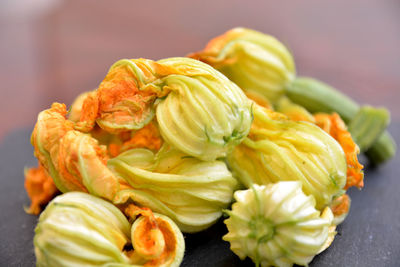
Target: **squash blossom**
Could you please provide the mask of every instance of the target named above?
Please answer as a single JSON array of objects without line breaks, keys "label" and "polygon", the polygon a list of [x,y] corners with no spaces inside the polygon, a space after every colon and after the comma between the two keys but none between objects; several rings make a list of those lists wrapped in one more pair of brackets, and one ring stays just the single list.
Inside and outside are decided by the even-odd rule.
[{"label": "squash blossom", "polygon": [[306,196],[301,189],[301,182],[286,181],[261,186],[254,184],[251,189],[235,191],[234,197],[236,201],[232,206],[232,210],[225,211],[230,217],[224,221],[228,229],[228,233],[222,238],[230,243],[231,250],[242,259],[250,257],[257,266],[291,266],[295,264],[307,266],[314,256],[330,245],[335,235],[334,228],[331,224],[333,219],[332,211],[327,207],[321,214],[315,207],[315,200],[313,196]]},{"label": "squash blossom", "polygon": [[364,166],[359,163],[358,158],[360,151],[351,134],[348,130],[344,122],[339,115],[335,112],[331,114],[323,113],[316,113],[313,115],[304,108],[303,107],[292,102],[287,97],[282,97],[276,106],[277,111],[284,114],[294,121],[306,121],[314,123],[334,138],[341,146],[346,156],[347,168],[347,177],[345,189],[347,189],[352,186],[355,186],[359,188],[363,188],[363,179],[364,175],[362,170]]},{"label": "squash blossom", "polygon": [[254,103],[253,107],[254,115],[254,121],[248,137],[227,157],[227,161],[235,176],[249,189],[253,183],[260,184],[267,184],[286,180],[302,182],[304,193],[315,196],[317,209],[321,210],[331,203],[333,197],[343,194],[346,181],[346,160],[343,150],[335,140],[316,125],[306,122],[297,122],[289,120],[285,115],[266,109]]},{"label": "squash blossom", "polygon": [[[291,120],[298,121],[308,121],[316,124],[335,139],[341,146],[346,156],[347,170],[347,175],[346,184],[344,188],[346,191],[350,186],[355,186],[359,188],[363,188],[363,181],[364,175],[362,170],[364,166],[359,163],[357,155],[361,152],[360,151],[357,145],[354,141],[344,122],[337,113],[328,114],[324,113],[317,113],[313,115],[307,112],[303,107],[292,102],[283,96],[279,101],[277,107],[277,111],[281,112],[288,116]],[[343,222],[349,212],[351,200],[347,194],[335,197],[334,198],[330,206],[335,217],[334,220],[334,224],[337,225]]]},{"label": "squash blossom", "polygon": [[[236,182],[223,161],[216,160],[217,157],[223,157],[247,135],[252,121],[251,103],[237,86],[220,73],[208,65],[189,58],[172,58],[156,62],[144,59],[134,60],[122,60],[113,65],[106,77],[97,90],[81,94],[74,103],[69,115],[64,104],[54,103],[51,108],[40,113],[31,140],[35,150],[35,155],[54,181],[55,185],[61,192],[80,191],[104,198],[114,203],[122,204],[130,200],[171,217],[184,231],[195,232],[209,227],[222,215],[222,211],[231,201]],[[175,169],[158,169],[159,164],[172,163],[176,165]],[[149,169],[142,167],[144,163],[154,166]],[[171,147],[171,151],[160,149],[163,144],[165,148]]]},{"label": "squash blossom", "polygon": [[149,210],[142,210],[136,207],[136,212],[133,225],[130,224],[125,216],[117,207],[106,201],[88,194],[79,192],[70,192],[57,197],[51,201],[42,214],[36,227],[34,241],[37,266],[43,267],[48,266],[127,266],[141,266],[145,265],[160,266],[179,266],[183,258],[184,248],[184,242],[182,234],[174,223],[167,217],[153,213]]},{"label": "squash blossom", "polygon": [[164,145],[157,154],[147,149],[131,149],[108,161],[109,168],[115,173],[127,181],[132,188],[119,191],[114,201],[115,204],[122,204],[132,201],[142,206],[148,207],[155,211],[166,215],[175,221],[183,232],[195,232],[205,229],[217,221],[222,216],[222,209],[226,208],[231,202],[233,193],[237,183],[223,161],[203,161],[185,154],[174,148]]},{"label": "squash blossom", "polygon": [[232,82],[219,72],[208,65],[189,58],[168,58],[156,62],[144,59],[120,60],[113,65],[97,90],[92,93],[88,94],[82,105],[81,115],[74,127],[79,131],[90,132],[96,124],[106,131],[112,133],[136,130],[140,129],[151,121],[155,115],[163,139],[187,154],[203,160],[214,160],[219,157],[223,157],[248,134],[251,123],[251,115],[250,104],[243,92]]},{"label": "squash blossom", "polygon": [[188,56],[202,61],[212,66],[220,71],[239,86],[251,99],[265,98],[274,103],[278,98],[284,94],[284,87],[294,79],[296,73],[293,58],[287,48],[274,37],[250,29],[242,28],[235,28],[230,30],[222,35],[212,39],[202,51],[188,55]]},{"label": "squash blossom", "polygon": [[[109,157],[114,157],[127,150],[134,148],[147,148],[155,151],[159,150],[163,142],[159,130],[156,120],[153,119],[141,129],[113,134],[108,132],[97,126],[94,126],[93,129],[89,132],[91,136],[98,140],[99,144],[106,146]],[[82,115],[82,109],[84,100],[93,92],[84,92],[77,97],[72,104],[67,116],[69,121],[70,120],[77,123]]]},{"label": "squash blossom", "polygon": [[149,207],[158,212],[170,216],[185,232],[194,232],[202,230],[213,224],[222,215],[222,211],[231,201],[236,182],[222,160],[202,161],[186,154],[176,149],[169,149],[167,144],[156,154],[150,149],[130,149],[114,158],[110,159],[104,145],[99,145],[97,140],[92,136],[73,129],[72,122],[65,118],[66,112],[65,105],[54,103],[51,109],[41,112],[32,137],[36,155],[49,172],[59,190],[63,192],[76,191],[83,191],[106,199],[117,204],[122,204],[132,200],[142,206]]}]

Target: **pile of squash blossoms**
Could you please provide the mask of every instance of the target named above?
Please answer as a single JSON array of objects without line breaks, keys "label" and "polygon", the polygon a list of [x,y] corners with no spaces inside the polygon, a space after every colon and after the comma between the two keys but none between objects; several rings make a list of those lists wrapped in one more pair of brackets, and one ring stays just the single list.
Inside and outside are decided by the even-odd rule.
[{"label": "pile of squash blossoms", "polygon": [[359,105],[331,87],[315,79],[297,77],[293,57],[285,46],[273,37],[249,29],[235,28],[209,42],[204,50],[184,57],[169,58],[156,61],[145,59],[122,59],[113,64],[97,89],[79,95],[69,109],[64,104],[56,103],[39,114],[31,139],[40,166],[26,170],[25,186],[32,203],[27,213],[39,214],[43,205],[51,201],[41,215],[35,231],[34,244],[38,266],[178,266],[182,262],[185,246],[182,232],[189,233],[199,232],[213,225],[225,213],[228,233],[222,238],[230,243],[231,250],[242,259],[250,257],[257,266],[277,266],[308,265],[315,255],[326,249],[334,240],[336,226],[344,220],[350,209],[350,198],[346,193],[348,187],[363,187],[363,167],[356,159],[361,150],[376,164],[389,159],[395,152],[395,144],[385,129],[389,122],[389,114],[385,109]]}]

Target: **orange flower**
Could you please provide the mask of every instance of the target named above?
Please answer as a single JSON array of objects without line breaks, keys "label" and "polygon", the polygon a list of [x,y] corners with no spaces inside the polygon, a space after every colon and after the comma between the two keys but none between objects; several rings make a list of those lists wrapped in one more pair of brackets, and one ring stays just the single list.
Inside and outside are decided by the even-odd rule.
[{"label": "orange flower", "polygon": [[314,115],[317,125],[332,136],[335,140],[336,139],[341,146],[346,156],[347,168],[347,181],[344,189],[347,189],[352,186],[355,186],[359,188],[362,188],[364,184],[363,181],[364,175],[362,170],[364,166],[360,164],[357,157],[360,151],[357,145],[353,140],[350,133],[348,132],[345,124],[338,114],[336,113],[331,114],[331,115],[323,113],[318,113]]},{"label": "orange flower", "polygon": [[31,201],[31,205],[26,211],[27,213],[37,215],[41,212],[41,206],[46,204],[56,195],[58,191],[52,179],[40,163],[37,168],[32,168],[25,170],[25,181],[24,185],[28,195]]}]

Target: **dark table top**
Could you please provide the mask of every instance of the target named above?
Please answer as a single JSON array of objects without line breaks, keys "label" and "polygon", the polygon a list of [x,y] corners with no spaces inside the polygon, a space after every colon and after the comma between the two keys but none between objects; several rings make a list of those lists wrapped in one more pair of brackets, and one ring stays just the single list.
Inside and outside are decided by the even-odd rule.
[{"label": "dark table top", "polygon": [[[29,140],[29,136],[38,113],[56,101],[68,104],[81,92],[93,89],[100,83],[112,63],[121,58],[136,58],[141,57],[155,59],[183,55],[202,49],[209,39],[237,26],[249,27],[275,36],[288,46],[294,55],[298,73],[320,79],[336,87],[359,102],[387,106],[392,114],[391,132],[398,144],[400,140],[400,29],[400,2],[396,0],[380,1],[348,0],[324,1],[315,0],[293,1],[251,1],[229,0],[180,1],[176,0],[154,2],[130,0],[109,1],[103,0],[44,0],[38,1],[17,0],[0,2],[0,93],[0,190],[0,266],[34,266],[34,256],[32,243],[33,231],[37,218],[24,213],[23,206],[30,204],[23,188],[23,167],[36,165]],[[352,204],[350,215],[338,229],[339,233],[331,247],[325,252],[315,258],[311,266],[398,266],[400,262],[400,213],[398,209],[400,183],[398,177],[400,161],[398,156],[390,162],[376,169],[367,168],[365,186],[362,191],[351,190]],[[221,236],[226,232],[224,224],[220,222],[204,233],[186,236],[187,250],[183,266],[204,266],[205,261],[212,266],[252,265],[251,261],[240,262],[229,250],[228,244],[222,241]]]},{"label": "dark table top", "polygon": [[[400,214],[399,210],[400,196],[400,179],[398,178],[400,161],[400,156],[396,157],[386,164],[374,169],[366,167],[365,186],[362,190],[350,189],[350,195],[352,199],[351,209],[347,218],[337,229],[338,233],[332,245],[325,251],[313,260],[311,267],[330,266],[334,267],[343,266],[361,266],[365,267],[386,266],[399,266],[400,260]],[[23,189],[23,167],[37,164],[32,155],[33,151],[29,143],[30,129],[16,131],[5,137],[4,142],[0,144],[0,175],[1,179],[0,194],[0,266],[33,266],[35,261],[32,241],[37,217],[24,213],[23,206],[29,205],[29,201]],[[254,266],[250,259],[242,262],[229,250],[229,244],[220,238],[226,233],[225,225],[220,221],[215,225],[201,234],[185,235],[186,250],[182,266]],[[400,123],[391,126],[391,131],[399,143],[400,129]]]}]

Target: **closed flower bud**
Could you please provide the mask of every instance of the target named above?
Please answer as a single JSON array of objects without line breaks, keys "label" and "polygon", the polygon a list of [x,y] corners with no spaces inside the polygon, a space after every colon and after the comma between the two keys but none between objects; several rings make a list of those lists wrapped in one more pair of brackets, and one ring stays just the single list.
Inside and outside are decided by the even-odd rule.
[{"label": "closed flower bud", "polygon": [[41,215],[37,226],[35,232],[34,242],[37,261],[37,266],[101,266],[108,263],[129,263],[129,259],[123,252],[124,246],[130,242],[130,224],[120,210],[108,202],[87,194],[79,192],[70,192],[57,197],[49,204]]},{"label": "closed flower bud", "polygon": [[131,199],[140,206],[148,207],[157,212],[168,216],[175,221],[183,232],[197,232],[206,228],[215,223],[222,214],[222,210],[228,206],[232,199],[232,195],[236,185],[236,181],[232,176],[223,161],[201,161],[185,154],[175,149],[170,149],[165,146],[156,154],[146,149],[133,149],[123,153],[109,161],[108,166],[118,175],[126,180],[134,188],[120,191],[114,200],[114,204],[123,204]]},{"label": "closed flower bud", "polygon": [[223,75],[206,64],[187,58],[171,58],[158,61],[162,65],[177,69],[177,73],[164,78],[165,87],[171,91],[165,99],[160,99],[157,108],[156,114],[162,136],[166,141],[185,153],[203,160],[214,160],[219,157],[224,157],[235,146],[240,143],[248,133],[252,120],[251,116],[250,103],[240,89]]},{"label": "closed flower bud", "polygon": [[246,92],[250,92],[254,95],[258,95],[263,96],[273,102],[277,100],[284,92],[285,86],[293,80],[295,76],[295,67],[292,55],[285,46],[272,36],[249,29],[243,28],[235,28],[211,40],[203,51],[191,54],[189,56],[209,64],[221,72],[238,85]]},{"label": "closed flower bud", "polygon": [[328,207],[321,213],[315,207],[315,197],[305,195],[301,190],[302,184],[298,182],[279,182],[265,186],[255,185],[250,189],[235,192],[234,197],[236,201],[232,206],[232,210],[227,212],[229,218],[224,221],[228,229],[228,233],[222,238],[230,243],[231,250],[242,259],[250,257],[257,266],[292,266],[293,264],[306,265],[324,248],[326,243],[331,243],[329,229],[333,219],[332,213]]},{"label": "closed flower bud", "polygon": [[297,122],[289,120],[286,116],[266,109],[254,104],[254,121],[249,135],[228,157],[228,162],[233,172],[245,186],[250,187],[252,183],[261,184],[267,184],[282,181],[300,181],[303,185],[303,190],[306,194],[315,196],[316,201],[316,207],[321,210],[331,203],[333,197],[342,194],[346,181],[346,171],[347,167],[344,153],[341,147],[335,140],[316,125],[306,122]]}]

